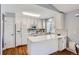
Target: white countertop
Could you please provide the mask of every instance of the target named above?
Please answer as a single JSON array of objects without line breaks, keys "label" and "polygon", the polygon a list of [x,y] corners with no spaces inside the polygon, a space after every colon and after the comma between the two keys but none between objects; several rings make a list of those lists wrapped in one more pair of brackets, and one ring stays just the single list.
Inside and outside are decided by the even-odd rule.
[{"label": "white countertop", "polygon": [[56,38],[63,38],[67,36],[64,35],[62,36],[56,36]]},{"label": "white countertop", "polygon": [[46,40],[54,39],[66,37],[67,36],[57,36],[54,34],[47,34],[45,35],[39,35],[37,36],[29,35],[28,38],[31,42],[38,42]]},{"label": "white countertop", "polygon": [[49,35],[45,35],[35,36],[30,35],[32,36],[28,36],[28,39],[33,42],[39,42],[45,40],[49,40],[51,38],[55,38],[55,35],[53,34],[47,34]]}]

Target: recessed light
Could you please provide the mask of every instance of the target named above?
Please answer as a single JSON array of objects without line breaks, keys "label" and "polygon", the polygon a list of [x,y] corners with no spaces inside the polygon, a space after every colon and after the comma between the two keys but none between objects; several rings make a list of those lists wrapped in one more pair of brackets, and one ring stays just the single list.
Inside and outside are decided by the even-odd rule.
[{"label": "recessed light", "polygon": [[23,15],[31,16],[36,17],[40,17],[40,14],[31,13],[27,12],[22,12]]}]

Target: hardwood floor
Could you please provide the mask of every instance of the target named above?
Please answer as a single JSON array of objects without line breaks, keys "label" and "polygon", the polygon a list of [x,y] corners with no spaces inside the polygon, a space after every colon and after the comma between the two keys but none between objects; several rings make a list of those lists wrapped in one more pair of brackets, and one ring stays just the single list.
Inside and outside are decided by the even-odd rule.
[{"label": "hardwood floor", "polygon": [[49,55],[77,55],[65,49],[62,51],[58,51],[54,53],[53,53]]},{"label": "hardwood floor", "polygon": [[[28,55],[27,50],[27,45],[23,45],[19,46],[15,48],[11,48],[4,50],[3,51],[3,55]],[[56,52],[49,55],[77,55],[73,53],[65,49],[66,50]]]},{"label": "hardwood floor", "polygon": [[22,45],[20,46],[19,46],[15,48],[11,48],[4,50],[3,51],[3,55],[27,55],[28,54],[27,51],[27,45]]}]

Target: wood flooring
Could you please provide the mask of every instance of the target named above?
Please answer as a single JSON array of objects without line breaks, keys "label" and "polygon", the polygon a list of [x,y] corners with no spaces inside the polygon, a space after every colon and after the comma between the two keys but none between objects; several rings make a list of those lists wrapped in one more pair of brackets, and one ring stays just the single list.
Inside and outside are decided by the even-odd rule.
[{"label": "wood flooring", "polygon": [[[3,51],[3,55],[28,55],[27,50],[27,45],[23,45],[19,46],[15,48],[11,48],[4,50]],[[51,55],[77,55],[65,49],[62,51],[58,51],[54,53],[49,54]]]},{"label": "wood flooring", "polygon": [[18,46],[15,48],[11,48],[4,50],[3,51],[3,55],[27,55],[28,54],[27,51],[27,45],[20,45],[22,46]]},{"label": "wood flooring", "polygon": [[76,55],[76,54],[69,51],[65,49],[62,51],[58,51],[54,53],[50,54],[51,55]]}]

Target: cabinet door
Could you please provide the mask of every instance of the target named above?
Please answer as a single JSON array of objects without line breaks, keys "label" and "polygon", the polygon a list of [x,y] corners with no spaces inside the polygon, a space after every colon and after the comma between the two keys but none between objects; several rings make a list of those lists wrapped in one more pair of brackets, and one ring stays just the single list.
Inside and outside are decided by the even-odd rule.
[{"label": "cabinet door", "polygon": [[66,48],[66,37],[65,37],[63,38],[62,39],[62,50]]},{"label": "cabinet door", "polygon": [[40,29],[42,28],[42,20],[38,19],[37,20],[37,28]]},{"label": "cabinet door", "polygon": [[[30,18],[23,17],[19,16],[21,17],[17,16],[16,19],[16,46],[27,44],[27,36],[28,34],[27,29],[30,28],[33,22],[34,21]],[[31,22],[30,23],[30,21],[31,21]]]},{"label": "cabinet door", "polygon": [[52,48],[52,53],[58,51],[58,40],[57,39],[53,39],[53,45],[52,43],[53,50]]},{"label": "cabinet door", "polygon": [[4,48],[10,48],[15,46],[15,38],[14,25],[14,17],[5,17],[4,22]]},{"label": "cabinet door", "polygon": [[[32,44],[28,47],[32,50],[30,50],[30,54],[35,55],[45,55],[53,53],[57,51],[58,51],[58,40],[56,39],[48,39],[50,40],[46,40],[36,43],[31,43]],[[29,41],[27,42],[30,43]]]},{"label": "cabinet door", "polygon": [[64,15],[61,13],[59,13],[57,14],[55,20],[56,18],[55,22],[56,20],[56,24],[54,25],[56,25],[56,29],[63,29],[64,27],[64,22],[63,24],[64,20]]},{"label": "cabinet door", "polygon": [[44,30],[46,27],[46,20],[44,20],[46,19],[42,20],[42,25]]},{"label": "cabinet door", "polygon": [[22,45],[27,44],[27,26],[24,24],[22,24]]},{"label": "cabinet door", "polygon": [[21,28],[21,24],[19,23],[17,24],[16,25],[16,46],[21,45],[22,44],[22,40],[20,39],[22,39]]},{"label": "cabinet door", "polygon": [[60,51],[66,48],[66,38],[59,38],[59,49]]}]

